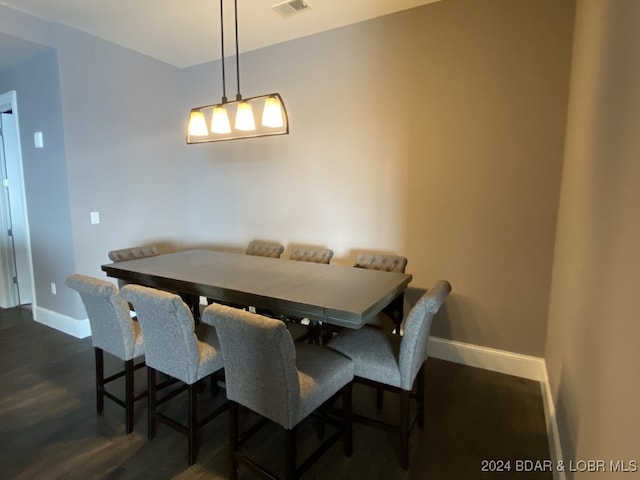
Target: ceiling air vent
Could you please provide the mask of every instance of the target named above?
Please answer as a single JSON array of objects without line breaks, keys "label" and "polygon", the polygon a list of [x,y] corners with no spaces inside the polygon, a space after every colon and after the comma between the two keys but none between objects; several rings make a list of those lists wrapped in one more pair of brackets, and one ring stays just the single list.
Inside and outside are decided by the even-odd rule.
[{"label": "ceiling air vent", "polygon": [[272,9],[282,16],[283,18],[287,18],[293,15],[309,10],[311,6],[307,1],[303,0],[288,0],[272,6]]}]

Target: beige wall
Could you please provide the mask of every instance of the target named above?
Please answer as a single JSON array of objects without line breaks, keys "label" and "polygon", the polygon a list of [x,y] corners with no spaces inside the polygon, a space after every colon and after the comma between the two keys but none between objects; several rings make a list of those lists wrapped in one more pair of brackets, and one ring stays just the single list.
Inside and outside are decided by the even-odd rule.
[{"label": "beige wall", "polygon": [[[253,52],[242,57],[242,93],[247,96],[280,91],[290,112],[291,135],[284,137],[190,147],[188,161],[198,172],[190,181],[191,239],[239,247],[255,237],[326,245],[336,250],[335,263],[351,263],[355,249],[391,251],[408,257],[414,288],[426,288],[442,277],[454,285],[446,312],[432,328],[436,336],[537,356],[544,355],[552,259],[564,139],[574,4],[568,0],[449,0]],[[221,92],[212,86],[220,71],[198,67],[185,72],[188,107],[217,101]]]},{"label": "beige wall", "polygon": [[[640,386],[638,379],[640,325],[638,321],[640,273],[640,134],[640,96],[637,91],[640,84],[640,2],[613,0],[579,0],[577,4],[575,41],[566,147],[550,307],[547,354],[547,363],[566,459],[640,460],[640,412],[638,405]],[[640,472],[615,475],[611,473],[576,474],[575,478],[640,478]]]}]

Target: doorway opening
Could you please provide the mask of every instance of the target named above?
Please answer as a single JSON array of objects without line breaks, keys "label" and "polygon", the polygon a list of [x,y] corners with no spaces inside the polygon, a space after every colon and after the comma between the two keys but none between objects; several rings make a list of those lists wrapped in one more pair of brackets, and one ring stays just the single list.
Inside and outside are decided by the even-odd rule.
[{"label": "doorway opening", "polygon": [[28,220],[18,119],[17,92],[11,91],[0,95],[0,263],[0,308],[9,308],[33,303],[33,271]]}]

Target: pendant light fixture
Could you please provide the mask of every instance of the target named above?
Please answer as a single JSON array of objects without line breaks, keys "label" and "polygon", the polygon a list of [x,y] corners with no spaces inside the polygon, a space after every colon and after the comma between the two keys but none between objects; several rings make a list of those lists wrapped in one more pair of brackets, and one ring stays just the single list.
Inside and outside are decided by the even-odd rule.
[{"label": "pendant light fixture", "polygon": [[[223,0],[220,0],[220,22],[222,81],[223,93],[221,103],[193,108],[190,112],[187,129],[187,143],[190,144],[259,137],[288,134],[289,130],[287,112],[283,101],[278,93],[274,93],[243,99],[240,90],[240,80],[237,0],[234,0],[236,76],[237,82],[237,89],[236,100],[229,102],[226,96],[226,88],[224,46],[224,33]],[[229,118],[234,118],[232,123]],[[256,122],[257,117],[261,122]]]}]

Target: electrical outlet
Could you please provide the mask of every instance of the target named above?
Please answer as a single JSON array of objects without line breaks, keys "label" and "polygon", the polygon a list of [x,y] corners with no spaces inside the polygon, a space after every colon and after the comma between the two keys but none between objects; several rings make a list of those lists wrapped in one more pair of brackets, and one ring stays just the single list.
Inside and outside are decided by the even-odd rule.
[{"label": "electrical outlet", "polygon": [[91,224],[99,224],[100,222],[100,217],[99,212],[95,211],[90,213],[91,220]]},{"label": "electrical outlet", "polygon": [[50,286],[52,295],[56,295],[57,294],[57,290],[56,285],[54,282],[51,282]]}]

